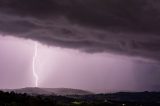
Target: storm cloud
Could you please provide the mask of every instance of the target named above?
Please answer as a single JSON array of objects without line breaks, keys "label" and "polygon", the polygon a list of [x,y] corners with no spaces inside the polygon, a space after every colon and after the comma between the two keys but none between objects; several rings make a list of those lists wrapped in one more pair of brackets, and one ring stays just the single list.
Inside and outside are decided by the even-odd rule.
[{"label": "storm cloud", "polygon": [[109,52],[119,54],[139,56],[160,60],[160,6],[159,8],[160,2],[159,0],[0,0],[0,31],[1,35],[8,35],[30,39],[36,40],[41,42],[45,44],[69,48],[73,48],[88,52]]}]

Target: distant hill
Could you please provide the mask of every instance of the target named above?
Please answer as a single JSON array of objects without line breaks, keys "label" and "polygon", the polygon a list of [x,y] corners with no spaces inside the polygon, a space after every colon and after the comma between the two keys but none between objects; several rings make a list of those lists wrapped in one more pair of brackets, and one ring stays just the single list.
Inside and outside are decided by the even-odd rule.
[{"label": "distant hill", "polygon": [[2,91],[6,92],[10,92],[14,91],[16,93],[21,94],[25,93],[31,95],[63,95],[61,96],[68,95],[89,95],[94,93],[88,91],[76,89],[66,88],[44,88],[30,87],[26,87],[28,88],[13,89],[3,89]]}]

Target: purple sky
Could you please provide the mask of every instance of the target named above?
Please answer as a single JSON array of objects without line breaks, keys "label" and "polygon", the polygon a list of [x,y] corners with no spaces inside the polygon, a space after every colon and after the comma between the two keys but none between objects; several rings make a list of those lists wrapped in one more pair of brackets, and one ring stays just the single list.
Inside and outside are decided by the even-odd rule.
[{"label": "purple sky", "polygon": [[150,91],[156,91],[160,90],[160,29],[160,7],[159,9],[160,0],[0,0],[0,88],[12,88],[31,87],[35,86],[35,77],[32,72],[32,64],[35,48],[35,41],[38,42],[38,52],[35,65],[36,72],[39,78],[38,83],[39,87],[56,88],[62,87],[69,88],[75,88],[93,91],[94,92],[139,91],[149,90]]},{"label": "purple sky", "polygon": [[[56,88],[62,87],[69,88],[74,88],[88,90],[95,92],[102,92],[125,91],[133,91],[156,90],[160,90],[160,83],[159,85],[160,77],[160,66],[154,61],[149,60],[137,57],[122,56],[120,55],[105,53],[87,53],[76,50],[44,45],[39,43],[38,46],[38,51],[36,63],[36,71],[39,77],[39,87]],[[34,52],[34,41],[12,37],[4,37],[0,36],[0,88],[13,88],[30,87],[35,86],[35,79],[32,73],[32,60]]]}]

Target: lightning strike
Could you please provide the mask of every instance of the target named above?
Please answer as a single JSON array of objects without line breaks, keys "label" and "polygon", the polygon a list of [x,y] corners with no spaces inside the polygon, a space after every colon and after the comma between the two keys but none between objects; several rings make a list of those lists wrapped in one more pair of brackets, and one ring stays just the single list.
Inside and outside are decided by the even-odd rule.
[{"label": "lightning strike", "polygon": [[39,79],[37,74],[36,71],[36,60],[37,56],[38,46],[37,42],[35,42],[34,47],[34,53],[32,63],[32,67],[33,75],[35,78],[35,86],[38,87],[38,79]]}]

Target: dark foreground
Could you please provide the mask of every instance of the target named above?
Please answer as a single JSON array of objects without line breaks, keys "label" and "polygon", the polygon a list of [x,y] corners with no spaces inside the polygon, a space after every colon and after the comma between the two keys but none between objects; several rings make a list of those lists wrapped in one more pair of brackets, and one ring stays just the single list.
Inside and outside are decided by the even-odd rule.
[{"label": "dark foreground", "polygon": [[17,94],[13,92],[9,93],[0,92],[0,106],[160,106],[160,93],[156,92],[151,92],[133,93],[126,93],[124,92],[112,94],[104,94],[92,95],[78,96],[74,95],[68,96],[47,96],[41,95],[37,96],[33,96],[25,94]]}]

